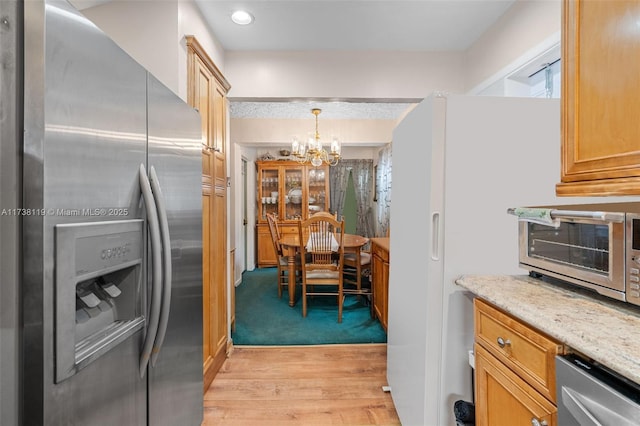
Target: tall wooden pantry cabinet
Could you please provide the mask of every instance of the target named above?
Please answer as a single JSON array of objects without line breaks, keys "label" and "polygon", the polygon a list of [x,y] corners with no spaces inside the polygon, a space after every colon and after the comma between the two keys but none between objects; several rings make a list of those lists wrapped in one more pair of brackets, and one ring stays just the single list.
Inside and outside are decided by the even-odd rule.
[{"label": "tall wooden pantry cabinet", "polygon": [[313,213],[321,211],[329,211],[329,165],[315,167],[309,164],[302,164],[296,161],[282,160],[262,160],[256,161],[257,173],[257,233],[257,251],[258,267],[276,266],[277,260],[272,244],[266,217],[267,212],[277,214],[279,228],[282,234],[297,234],[297,220],[306,219]]},{"label": "tall wooden pantry cabinet", "polygon": [[203,360],[204,390],[207,389],[227,356],[230,339],[228,335],[227,312],[227,274],[226,221],[227,201],[226,168],[227,105],[226,94],[231,87],[194,36],[187,36],[188,80],[188,102],[199,111],[202,121],[202,143],[203,263]]}]

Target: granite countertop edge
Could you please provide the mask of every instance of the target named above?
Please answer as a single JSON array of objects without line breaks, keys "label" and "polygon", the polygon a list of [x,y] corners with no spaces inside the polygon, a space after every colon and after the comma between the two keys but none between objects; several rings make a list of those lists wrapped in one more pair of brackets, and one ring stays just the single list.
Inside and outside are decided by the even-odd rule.
[{"label": "granite countertop edge", "polygon": [[524,275],[463,275],[455,281],[457,285],[466,289],[476,296],[489,302],[578,352],[596,361],[635,382],[640,384],[640,308],[602,297],[594,293],[582,290],[569,285],[553,284]]}]

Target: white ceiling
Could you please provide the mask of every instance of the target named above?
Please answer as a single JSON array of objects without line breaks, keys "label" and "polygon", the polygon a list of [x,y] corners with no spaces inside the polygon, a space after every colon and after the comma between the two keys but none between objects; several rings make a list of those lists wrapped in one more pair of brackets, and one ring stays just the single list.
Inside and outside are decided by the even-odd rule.
[{"label": "white ceiling", "polygon": [[[260,50],[341,50],[438,51],[464,51],[501,16],[515,0],[340,0],[296,0],[290,1],[268,0],[195,0],[213,32],[225,50],[235,51]],[[230,18],[231,12],[243,8],[255,17],[254,24],[243,26],[234,24]]]}]

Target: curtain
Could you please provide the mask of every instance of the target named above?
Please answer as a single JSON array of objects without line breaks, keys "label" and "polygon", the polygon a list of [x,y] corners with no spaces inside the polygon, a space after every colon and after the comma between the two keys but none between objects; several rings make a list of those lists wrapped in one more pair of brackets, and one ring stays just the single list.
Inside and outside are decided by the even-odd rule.
[{"label": "curtain", "polygon": [[357,214],[356,233],[367,237],[373,236],[371,213],[370,208],[372,198],[373,160],[356,160],[342,160],[335,166],[330,168],[330,200],[333,212],[337,213],[338,217],[342,216],[349,175],[352,174],[355,190]]},{"label": "curtain", "polygon": [[376,235],[381,236],[386,236],[389,226],[391,198],[392,166],[392,145],[390,143],[379,152],[376,177],[377,214]]}]

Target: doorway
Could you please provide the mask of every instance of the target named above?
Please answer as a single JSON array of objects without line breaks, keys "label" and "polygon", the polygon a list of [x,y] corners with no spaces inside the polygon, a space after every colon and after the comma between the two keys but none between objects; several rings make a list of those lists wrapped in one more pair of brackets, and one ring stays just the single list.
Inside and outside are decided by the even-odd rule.
[{"label": "doorway", "polygon": [[242,157],[241,160],[241,171],[242,197],[242,204],[241,208],[242,214],[242,230],[243,252],[243,258],[242,271],[240,271],[240,275],[247,270],[248,264],[247,260],[248,258],[248,191],[248,181],[247,170],[248,162],[246,158]]}]

